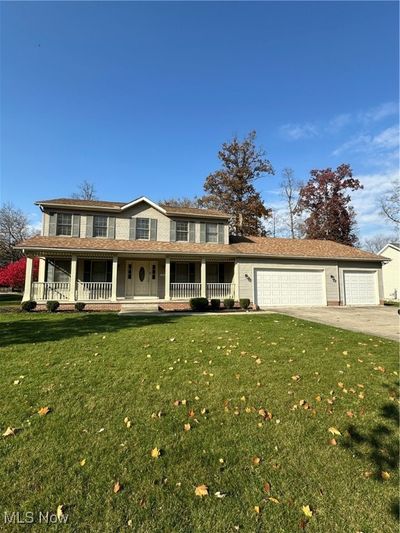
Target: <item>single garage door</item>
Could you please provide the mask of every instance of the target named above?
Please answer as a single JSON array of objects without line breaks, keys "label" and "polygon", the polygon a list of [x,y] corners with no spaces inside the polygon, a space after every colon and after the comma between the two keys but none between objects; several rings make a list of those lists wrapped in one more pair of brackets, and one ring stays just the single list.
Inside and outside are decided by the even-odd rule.
[{"label": "single garage door", "polygon": [[324,280],[324,270],[290,269],[257,269],[255,273],[255,294],[256,302],[261,308],[272,306],[326,306],[326,298]]},{"label": "single garage door", "polygon": [[345,304],[348,305],[375,305],[379,304],[376,282],[376,271],[344,271],[344,282]]}]

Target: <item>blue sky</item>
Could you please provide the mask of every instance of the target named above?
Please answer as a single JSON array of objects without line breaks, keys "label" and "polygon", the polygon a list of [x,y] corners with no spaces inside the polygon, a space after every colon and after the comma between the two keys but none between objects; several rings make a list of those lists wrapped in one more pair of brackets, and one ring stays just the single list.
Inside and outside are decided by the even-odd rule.
[{"label": "blue sky", "polygon": [[278,192],[282,168],[292,166],[298,179],[306,179],[311,168],[323,168],[349,162],[366,187],[354,195],[361,237],[388,230],[373,202],[398,174],[398,4],[394,2],[260,2],[210,3],[2,2],[1,9],[1,201],[11,201],[31,215],[33,224],[39,220],[39,213],[32,205],[35,200],[70,195],[84,178],[95,183],[99,198],[125,201],[145,194],[156,201],[165,197],[201,195],[204,178],[218,167],[217,152],[222,142],[255,129],[277,174],[257,182],[267,205],[282,207]]}]

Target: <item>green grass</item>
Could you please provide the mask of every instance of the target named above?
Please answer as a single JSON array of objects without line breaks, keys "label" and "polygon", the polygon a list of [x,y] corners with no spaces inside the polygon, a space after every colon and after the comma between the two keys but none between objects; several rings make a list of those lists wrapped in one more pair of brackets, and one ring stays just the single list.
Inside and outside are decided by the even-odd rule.
[{"label": "green grass", "polygon": [[[111,314],[69,314],[19,313],[0,316],[0,433],[10,426],[20,429],[14,437],[0,438],[0,520],[5,511],[53,512],[62,503],[68,518],[64,531],[207,532],[259,532],[297,532],[304,525],[309,532],[397,532],[396,512],[398,439],[397,366],[397,343],[278,315],[121,317]],[[195,496],[196,485],[208,484],[210,496],[202,498]],[[338,428],[337,446],[329,445],[329,427]],[[309,505],[314,513],[305,526],[302,505]],[[264,421],[257,411],[262,407],[273,414],[273,419]],[[155,446],[163,451],[157,460],[149,454]],[[49,415],[38,416],[39,407],[50,406]],[[113,484],[118,480],[123,489],[114,495]],[[5,531],[19,531],[21,526],[6,525]],[[391,475],[385,482],[380,476],[383,470]],[[41,531],[43,526],[34,523],[30,530]],[[133,422],[129,429],[123,422],[126,416]],[[221,500],[214,495],[217,490],[227,495]],[[173,406],[177,399],[187,401],[186,405]],[[182,427],[189,422],[193,429],[185,432]],[[263,487],[267,481],[272,487],[268,494]],[[298,406],[306,399],[311,409]],[[251,460],[256,456],[262,459],[258,466]],[[161,410],[162,417],[151,418]]]}]

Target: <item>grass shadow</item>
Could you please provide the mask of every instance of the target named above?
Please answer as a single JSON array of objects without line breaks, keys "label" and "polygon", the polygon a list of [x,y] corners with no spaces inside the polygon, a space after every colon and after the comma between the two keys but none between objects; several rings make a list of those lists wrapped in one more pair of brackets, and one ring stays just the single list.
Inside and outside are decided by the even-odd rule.
[{"label": "grass shadow", "polygon": [[56,314],[52,316],[34,313],[18,320],[12,319],[2,321],[2,332],[0,336],[0,348],[12,345],[58,341],[75,337],[81,337],[98,332],[117,332],[125,329],[173,323],[185,317],[162,315],[164,316],[120,317],[116,314],[104,313],[66,315]]}]

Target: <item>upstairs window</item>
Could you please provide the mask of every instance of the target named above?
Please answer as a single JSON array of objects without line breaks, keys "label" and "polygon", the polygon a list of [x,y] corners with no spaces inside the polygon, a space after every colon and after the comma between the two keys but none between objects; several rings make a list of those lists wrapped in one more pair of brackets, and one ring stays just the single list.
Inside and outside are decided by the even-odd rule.
[{"label": "upstairs window", "polygon": [[189,226],[188,222],[176,222],[176,241],[188,241],[189,239]]},{"label": "upstairs window", "polygon": [[150,220],[147,218],[137,218],[136,221],[136,239],[149,240],[150,238]]},{"label": "upstairs window", "polygon": [[93,237],[107,237],[108,216],[96,215],[93,218]]},{"label": "upstairs window", "polygon": [[70,236],[72,232],[72,214],[59,213],[57,216],[57,223],[56,234],[62,236]]},{"label": "upstairs window", "polygon": [[206,226],[206,242],[218,243],[218,224],[214,223],[207,223]]}]

